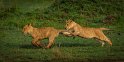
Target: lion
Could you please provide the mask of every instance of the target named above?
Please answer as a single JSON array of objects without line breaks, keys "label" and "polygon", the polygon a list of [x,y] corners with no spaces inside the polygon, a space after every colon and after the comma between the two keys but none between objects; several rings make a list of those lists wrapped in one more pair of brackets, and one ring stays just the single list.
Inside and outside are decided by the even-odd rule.
[{"label": "lion", "polygon": [[103,42],[108,42],[112,47],[112,43],[109,38],[106,37],[102,31],[105,30],[110,30],[106,28],[95,28],[83,27],[78,24],[72,20],[66,20],[66,23],[65,28],[68,30],[72,30],[68,32],[72,32],[70,33],[74,36],[78,36],[84,38],[94,38],[100,42],[101,43],[103,44],[101,46],[103,47],[105,43]]},{"label": "lion", "polygon": [[53,44],[55,39],[59,34],[60,33],[61,33],[67,36],[71,36],[70,35],[69,31],[68,33],[67,30],[58,30],[52,27],[45,27],[39,28],[35,28],[30,24],[28,24],[24,26],[22,31],[23,31],[24,34],[29,34],[33,37],[32,44],[35,46],[39,47],[40,45],[40,47],[45,46],[43,44],[38,41],[40,40],[44,40],[42,39],[48,38],[49,39],[49,43],[48,44],[45,48],[50,48],[52,44]]}]

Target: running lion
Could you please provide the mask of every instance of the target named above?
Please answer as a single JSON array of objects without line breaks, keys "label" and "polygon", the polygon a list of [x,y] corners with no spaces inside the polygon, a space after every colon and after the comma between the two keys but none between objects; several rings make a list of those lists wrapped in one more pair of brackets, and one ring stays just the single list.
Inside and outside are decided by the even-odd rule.
[{"label": "running lion", "polygon": [[71,34],[74,36],[78,36],[84,38],[94,38],[101,42],[103,44],[100,46],[104,46],[105,43],[103,42],[108,42],[112,47],[112,43],[109,38],[106,37],[102,31],[105,30],[110,30],[106,28],[92,28],[86,27],[82,27],[78,24],[71,20],[67,20],[66,23],[65,29],[66,28],[68,31],[69,29],[69,33],[71,29]]},{"label": "running lion", "polygon": [[35,46],[39,47],[40,46],[45,46],[43,44],[38,41],[40,40],[44,40],[42,39],[48,38],[49,39],[49,43],[48,44],[45,48],[50,48],[52,44],[53,44],[55,39],[59,34],[60,33],[61,33],[67,36],[71,36],[70,35],[69,31],[68,33],[67,30],[58,30],[52,27],[45,27],[39,28],[35,28],[30,24],[28,24],[24,26],[23,29],[24,34],[29,34],[33,37],[32,44]]}]

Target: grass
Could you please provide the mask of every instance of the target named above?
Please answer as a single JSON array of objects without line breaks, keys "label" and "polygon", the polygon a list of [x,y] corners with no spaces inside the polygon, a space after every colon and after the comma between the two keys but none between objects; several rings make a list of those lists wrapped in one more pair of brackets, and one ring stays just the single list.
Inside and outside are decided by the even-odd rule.
[{"label": "grass", "polygon": [[[123,47],[124,41],[124,34],[123,29],[124,31],[123,19],[124,21],[123,11],[124,9],[122,8],[124,5],[122,5],[123,1],[122,0],[116,1],[117,0],[107,1],[105,0],[101,2],[102,1],[96,0],[82,0],[78,1],[74,0],[40,0],[42,1],[37,0],[33,1],[34,0],[28,1],[20,0],[13,2],[6,0],[1,0],[0,3],[0,17],[1,15],[0,22],[0,62],[123,62],[124,60],[124,45]],[[33,46],[32,45],[31,43],[32,37],[28,35],[26,36],[23,35],[22,30],[23,26],[28,23],[32,23],[34,27],[46,27],[50,26],[54,27],[58,29],[64,29],[65,21],[65,20],[69,19],[73,19],[76,22],[82,26],[95,27],[104,27],[112,29],[109,31],[104,31],[105,34],[112,40],[113,46],[110,47],[107,43],[106,43],[105,47],[101,47],[100,43],[93,39],[86,39],[78,37],[72,38],[74,37],[66,37],[60,34],[55,40],[55,44],[49,49],[38,48]],[[100,22],[108,15],[112,15],[116,17],[115,21],[111,25]],[[41,41],[47,45],[49,39],[45,39]],[[8,2],[11,5],[7,5]],[[14,2],[15,6],[11,4],[13,4]],[[2,8],[5,7],[7,8]]]},{"label": "grass", "polygon": [[[55,62],[53,61],[59,62],[57,61],[64,62],[62,61],[69,62],[67,61],[75,62],[79,61],[79,62],[83,61],[86,62],[90,62],[109,61],[123,61],[124,57],[123,51],[124,52],[123,46],[124,42],[123,43],[124,32],[120,31],[121,35],[118,35],[118,31],[108,31],[109,33],[108,37],[111,38],[112,42],[113,42],[113,46],[111,47],[106,43],[105,47],[101,47],[101,44],[95,40],[93,39],[85,39],[77,37],[73,39],[73,37],[66,37],[62,35],[58,35],[60,36],[56,38],[56,42],[55,43],[52,47],[53,48],[48,49],[38,48],[31,45],[31,40],[33,39],[29,36],[24,36],[20,29],[12,28],[14,29],[4,29],[0,30],[1,35],[0,36],[1,40],[0,44],[0,60],[6,62],[14,62],[12,61],[20,62],[25,61],[29,62],[32,61],[41,62],[39,61],[48,62],[46,61]],[[49,41],[46,39],[42,41],[42,42],[46,44]],[[105,33],[107,33],[106,31]]]}]

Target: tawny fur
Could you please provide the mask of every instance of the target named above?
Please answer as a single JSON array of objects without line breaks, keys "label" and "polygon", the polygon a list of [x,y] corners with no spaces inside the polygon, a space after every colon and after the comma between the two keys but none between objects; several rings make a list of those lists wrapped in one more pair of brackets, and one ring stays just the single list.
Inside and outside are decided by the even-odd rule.
[{"label": "tawny fur", "polygon": [[110,39],[106,37],[102,31],[105,30],[110,30],[106,28],[92,28],[86,27],[82,27],[78,24],[71,20],[67,20],[66,23],[65,29],[66,28],[68,30],[73,30],[73,32],[71,32],[72,35],[81,37],[86,38],[95,38],[99,40],[102,44],[102,46],[104,46],[104,42],[108,42],[111,46],[112,44],[113,43],[109,40]]},{"label": "tawny fur", "polygon": [[33,38],[32,43],[33,45],[38,47],[39,46],[43,46],[43,44],[39,42],[39,40],[43,40],[44,38],[48,38],[49,40],[49,42],[47,46],[46,47],[46,48],[50,48],[53,43],[54,43],[54,39],[60,34],[58,33],[61,33],[68,36],[71,34],[66,31],[68,30],[58,30],[52,27],[47,27],[39,28],[35,28],[32,26],[30,25],[32,24],[27,24],[29,25],[25,25],[23,29],[24,34],[30,34]]}]

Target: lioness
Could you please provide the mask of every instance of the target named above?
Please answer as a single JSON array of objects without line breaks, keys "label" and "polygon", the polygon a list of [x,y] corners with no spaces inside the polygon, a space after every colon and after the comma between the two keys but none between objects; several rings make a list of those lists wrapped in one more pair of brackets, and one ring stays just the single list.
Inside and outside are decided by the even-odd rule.
[{"label": "lioness", "polygon": [[[104,44],[104,41],[110,43],[108,44],[112,45],[112,42],[106,37],[102,31],[105,30],[110,30],[106,28],[94,28],[82,27],[78,24],[71,20],[67,20],[66,23],[65,29],[66,28],[68,30],[72,30],[74,32],[71,32],[72,35],[81,37],[86,38],[95,38],[99,40],[102,44],[101,46],[104,46],[105,42]],[[69,32],[70,32],[71,31],[69,31]]]},{"label": "lioness", "polygon": [[30,24],[28,24],[24,26],[23,29],[24,34],[30,34],[33,38],[32,43],[33,45],[38,47],[39,46],[44,46],[38,41],[44,39],[45,38],[49,38],[49,42],[47,46],[46,47],[46,48],[50,48],[50,47],[54,42],[55,37],[57,37],[59,33],[63,33],[65,35],[70,35],[70,33],[69,33],[65,30],[58,30],[52,27],[47,27],[39,28],[35,28]]}]

